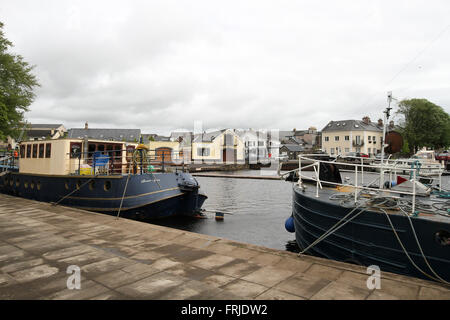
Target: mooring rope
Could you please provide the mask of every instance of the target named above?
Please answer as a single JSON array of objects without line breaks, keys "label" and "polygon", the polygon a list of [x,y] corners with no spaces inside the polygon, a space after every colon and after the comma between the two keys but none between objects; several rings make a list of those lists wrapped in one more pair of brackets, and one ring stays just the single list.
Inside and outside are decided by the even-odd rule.
[{"label": "mooring rope", "polygon": [[128,183],[130,175],[131,165],[130,165],[127,178],[126,183],[124,189],[123,195],[122,196],[120,205],[117,216],[116,215],[116,219],[118,219],[120,214],[121,209],[123,204],[123,202],[127,188]]},{"label": "mooring rope", "polygon": [[[441,282],[447,285],[450,285],[450,283],[439,276],[431,266],[421,246],[409,214],[404,210],[410,206],[409,201],[392,197],[385,197],[375,197],[362,204],[359,204],[323,234],[298,254],[299,255],[303,254],[308,250],[316,245],[341,228],[346,224],[364,212],[371,208],[375,208],[378,209],[384,213],[397,240],[408,259],[417,270],[427,277],[438,282]],[[414,237],[422,257],[430,270],[434,276],[430,275],[421,269],[413,260],[406,249],[396,231],[388,214],[385,209],[394,209],[398,208],[407,218],[411,227]],[[345,203],[347,199],[346,195],[339,196],[335,194],[330,197],[330,199],[339,200]],[[344,222],[343,221],[355,211],[363,206],[365,208]],[[435,206],[421,203],[421,208],[426,211]],[[443,203],[446,204],[450,202],[450,201]],[[444,209],[438,208],[439,211]]]},{"label": "mooring rope", "polygon": [[77,187],[68,194],[67,195],[63,197],[55,203],[51,202],[53,203],[50,204],[54,206],[57,205],[66,198],[75,192],[81,190],[82,187],[91,181],[99,175],[97,174],[95,175],[84,183],[78,187]]}]

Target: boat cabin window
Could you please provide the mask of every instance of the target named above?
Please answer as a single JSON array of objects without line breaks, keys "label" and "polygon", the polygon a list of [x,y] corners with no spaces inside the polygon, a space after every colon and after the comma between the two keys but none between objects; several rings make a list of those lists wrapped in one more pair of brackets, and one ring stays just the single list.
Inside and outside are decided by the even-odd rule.
[{"label": "boat cabin window", "polygon": [[81,154],[81,143],[71,142],[70,147],[70,158],[80,158]]},{"label": "boat cabin window", "polygon": [[122,146],[118,144],[116,145],[115,146],[115,157],[121,157],[122,154],[121,149],[122,151]]},{"label": "boat cabin window", "polygon": [[29,143],[27,146],[26,158],[31,158],[31,146]]},{"label": "boat cabin window", "polygon": [[39,144],[39,158],[44,158],[44,151],[45,145],[43,144]]},{"label": "boat cabin window", "polygon": [[20,156],[21,158],[25,158],[25,145],[21,145],[20,148]]},{"label": "boat cabin window", "polygon": [[33,144],[32,147],[32,158],[37,158],[37,149],[38,145],[37,144]]},{"label": "boat cabin window", "polygon": [[50,158],[51,156],[51,143],[47,143],[46,145],[45,152],[45,158]]}]

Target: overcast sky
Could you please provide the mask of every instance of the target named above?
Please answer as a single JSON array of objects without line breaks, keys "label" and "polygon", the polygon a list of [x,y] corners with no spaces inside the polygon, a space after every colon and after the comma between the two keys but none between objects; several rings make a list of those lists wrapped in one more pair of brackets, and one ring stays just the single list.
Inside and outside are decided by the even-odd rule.
[{"label": "overcast sky", "polygon": [[262,1],[167,0],[153,1],[42,1],[3,0],[0,6],[0,19],[5,25],[5,36],[14,43],[13,52],[20,54],[33,66],[41,86],[36,92],[37,96],[25,118],[32,123],[63,123],[67,128],[82,127],[87,120],[90,127],[115,128],[141,128],[143,133],[167,134],[178,128],[194,129],[194,121],[202,121],[205,129],[229,127],[233,128],[304,129],[314,125],[320,130],[331,120],[360,119],[367,114],[375,122],[387,105],[386,93],[392,91],[395,98],[425,98],[450,112],[450,1],[376,1],[372,0],[334,1]]}]

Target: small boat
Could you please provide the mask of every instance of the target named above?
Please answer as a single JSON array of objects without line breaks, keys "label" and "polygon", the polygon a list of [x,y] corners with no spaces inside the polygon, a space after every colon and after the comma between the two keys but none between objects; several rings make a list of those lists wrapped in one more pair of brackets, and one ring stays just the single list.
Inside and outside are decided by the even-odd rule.
[{"label": "small boat", "polygon": [[[338,168],[344,164],[334,160],[305,155],[299,155],[299,168],[293,172],[286,172],[287,180],[293,181],[292,214],[286,222],[286,230],[295,232],[295,237],[302,254],[309,254],[335,260],[367,266],[376,265],[383,271],[392,272],[450,284],[450,190],[445,190],[433,180],[432,186],[419,182],[418,167],[404,168],[411,177],[401,177],[396,166],[383,162],[378,166],[353,163],[353,183],[343,181]],[[375,167],[381,170],[371,182],[363,183],[361,178],[364,173],[366,179],[370,169]],[[305,169],[314,168],[313,174],[306,175]]]},{"label": "small boat", "polygon": [[[386,160],[385,164],[391,165],[393,170],[395,170],[400,173],[406,174],[408,169],[417,168],[417,172],[418,176],[425,177],[429,177],[438,176],[444,174],[445,168],[444,162],[441,162],[435,159],[435,151],[423,149],[418,151],[415,155],[410,158],[406,159],[402,158],[390,160]],[[373,164],[379,165],[381,161],[377,161]],[[376,169],[379,171],[379,168]]]},{"label": "small boat", "polygon": [[7,170],[0,178],[0,192],[30,199],[131,218],[152,219],[180,215],[194,216],[198,213],[207,197],[202,191],[196,179],[188,173],[178,169],[173,172],[156,171],[151,161],[150,151],[144,144],[97,140],[87,139],[64,139],[37,141],[25,141],[20,143],[19,162],[18,170]]}]

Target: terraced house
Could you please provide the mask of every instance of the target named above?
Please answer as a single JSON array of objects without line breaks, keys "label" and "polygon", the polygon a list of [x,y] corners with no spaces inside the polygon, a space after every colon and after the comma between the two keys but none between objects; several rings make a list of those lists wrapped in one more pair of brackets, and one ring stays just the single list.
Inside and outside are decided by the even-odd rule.
[{"label": "terraced house", "polygon": [[350,120],[330,121],[322,130],[322,150],[331,155],[344,155],[350,152],[359,152],[367,154],[371,156],[381,152],[381,143],[383,131],[383,124],[381,119],[376,123],[371,121],[369,117],[365,116],[362,120]]}]

